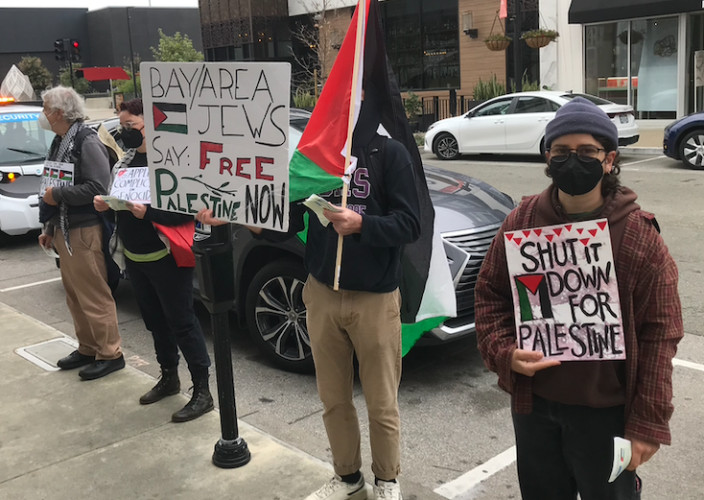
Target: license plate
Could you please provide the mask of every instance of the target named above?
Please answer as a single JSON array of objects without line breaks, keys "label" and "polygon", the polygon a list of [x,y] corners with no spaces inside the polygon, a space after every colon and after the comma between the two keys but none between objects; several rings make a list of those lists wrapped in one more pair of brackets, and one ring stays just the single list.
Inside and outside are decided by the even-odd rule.
[{"label": "license plate", "polygon": [[628,123],[628,115],[622,114],[623,115],[619,115],[620,122],[624,124],[627,123]]}]

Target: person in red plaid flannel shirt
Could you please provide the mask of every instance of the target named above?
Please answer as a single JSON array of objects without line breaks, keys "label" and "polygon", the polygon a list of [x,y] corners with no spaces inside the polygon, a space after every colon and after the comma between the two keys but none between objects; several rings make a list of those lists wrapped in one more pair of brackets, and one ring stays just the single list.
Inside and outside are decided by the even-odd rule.
[{"label": "person in red plaid flannel shirt", "polygon": [[[511,394],[513,421],[516,439],[518,476],[524,500],[576,499],[578,492],[582,500],[640,499],[641,480],[634,471],[656,453],[661,444],[670,444],[669,420],[672,414],[672,361],[683,332],[676,265],[663,241],[653,215],[640,210],[635,192],[619,184],[618,130],[601,108],[578,96],[561,108],[546,129],[545,143],[548,175],[553,183],[540,194],[527,197],[509,214],[493,241],[479,273],[475,294],[477,343],[486,366],[498,374],[500,387]],[[504,232],[602,218],[608,219],[621,308],[626,360],[562,362],[553,358],[543,358],[542,352],[517,349],[514,313],[504,242]],[[609,484],[616,435],[631,441],[632,457],[626,471]]]}]

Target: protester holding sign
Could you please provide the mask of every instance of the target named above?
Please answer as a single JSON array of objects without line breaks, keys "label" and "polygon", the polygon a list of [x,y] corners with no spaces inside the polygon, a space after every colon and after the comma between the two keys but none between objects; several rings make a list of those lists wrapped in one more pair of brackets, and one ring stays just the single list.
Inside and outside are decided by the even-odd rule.
[{"label": "protester holding sign", "polygon": [[[512,413],[516,437],[518,476],[524,500],[571,499],[594,500],[639,498],[641,483],[634,470],[651,458],[662,444],[670,444],[669,420],[672,413],[672,359],[683,333],[677,268],[664,243],[653,215],[640,209],[633,191],[619,184],[617,128],[600,108],[583,98],[576,97],[558,111],[546,128],[547,174],[554,181],[542,194],[526,197],[507,218],[492,244],[480,272],[475,294],[478,345],[486,365],[499,375],[499,387],[512,394]],[[626,471],[610,483],[615,437],[624,437],[631,442],[632,457]]]},{"label": "protester holding sign", "polygon": [[73,369],[88,365],[78,373],[83,380],[97,379],[122,368],[126,365],[121,351],[115,303],[108,282],[101,221],[92,204],[93,196],[107,192],[110,176],[110,168],[107,151],[100,141],[95,131],[84,125],[84,101],[73,89],[59,86],[42,93],[43,111],[39,118],[39,126],[56,134],[47,156],[40,195],[40,221],[45,225],[38,243],[45,249],[55,248],[60,258],[61,277],[66,293],[66,300],[74,322],[75,331],[79,344],[78,349],[56,362],[60,369]]},{"label": "protester holding sign", "polygon": [[[178,373],[179,347],[187,363],[193,383],[193,397],[183,408],[172,415],[174,423],[192,420],[212,410],[214,406],[208,383],[210,361],[201,327],[193,308],[193,271],[195,260],[191,248],[194,231],[193,216],[155,209],[145,202],[128,201],[125,205],[127,209],[114,212],[118,235],[123,244],[127,270],[145,325],[153,336],[157,360],[161,367],[161,378],[154,387],[140,398],[140,404],[150,404],[181,391]],[[135,198],[146,202],[144,193],[149,193],[148,177],[144,175],[130,176],[130,172],[147,166],[142,99],[134,99],[120,104],[119,116],[123,142],[129,149],[113,169],[116,174],[111,194],[120,194],[123,187],[117,187],[123,177],[129,177],[145,189],[133,190]],[[95,209],[104,213],[110,207],[99,195],[94,200]]]}]

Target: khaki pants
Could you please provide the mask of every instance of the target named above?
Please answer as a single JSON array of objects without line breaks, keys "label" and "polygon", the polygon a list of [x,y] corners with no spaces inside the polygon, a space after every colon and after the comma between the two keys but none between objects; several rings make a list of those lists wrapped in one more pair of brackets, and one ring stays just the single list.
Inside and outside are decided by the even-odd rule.
[{"label": "khaki pants", "polygon": [[69,255],[60,228],[55,228],[54,245],[60,257],[61,275],[66,294],[66,301],[74,322],[75,333],[79,343],[78,351],[82,354],[94,356],[98,359],[115,359],[121,357],[120,340],[115,303],[107,282],[107,274],[102,247],[102,226],[93,226],[70,229],[69,233],[72,255]]},{"label": "khaki pants", "polygon": [[339,475],[351,474],[361,468],[360,433],[358,417],[353,401],[353,383],[354,377],[353,354],[356,353],[359,364],[359,374],[367,406],[372,456],[372,470],[378,479],[394,480],[400,472],[400,420],[397,395],[401,376],[401,344],[400,295],[398,290],[388,293],[377,293],[341,290],[337,292],[309,276],[303,292],[303,298],[307,308],[307,323],[316,369],[316,376],[319,395],[324,407],[323,418],[332,451],[334,471]]}]

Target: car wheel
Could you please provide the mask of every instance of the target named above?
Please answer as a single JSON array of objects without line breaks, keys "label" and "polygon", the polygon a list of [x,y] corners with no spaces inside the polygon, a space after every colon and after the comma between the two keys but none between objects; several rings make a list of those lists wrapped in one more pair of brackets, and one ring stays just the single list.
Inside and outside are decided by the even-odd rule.
[{"label": "car wheel", "polygon": [[435,141],[434,150],[437,157],[442,160],[452,160],[457,159],[460,155],[457,140],[450,133],[441,133]]},{"label": "car wheel", "polygon": [[689,133],[681,140],[679,148],[679,154],[682,161],[687,167],[698,169],[704,169],[704,130],[696,130]]},{"label": "car wheel", "polygon": [[302,264],[291,259],[269,263],[257,272],[248,289],[246,300],[246,316],[249,333],[260,348],[275,364],[287,370],[304,373],[312,372],[314,368],[309,336],[306,325],[306,308],[303,302],[302,293],[306,278],[306,274]]}]

